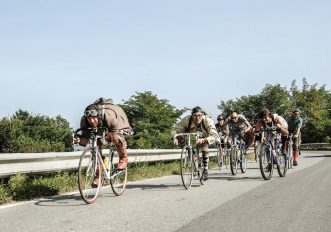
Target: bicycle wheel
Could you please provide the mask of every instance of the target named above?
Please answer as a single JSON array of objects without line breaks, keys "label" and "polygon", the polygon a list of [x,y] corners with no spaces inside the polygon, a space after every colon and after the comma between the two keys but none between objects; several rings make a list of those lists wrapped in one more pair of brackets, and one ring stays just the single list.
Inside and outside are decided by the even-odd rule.
[{"label": "bicycle wheel", "polygon": [[217,160],[219,169],[221,170],[223,169],[225,165],[224,160],[224,149],[220,146],[218,150],[217,151]]},{"label": "bicycle wheel", "polygon": [[[92,149],[90,148],[86,148],[83,152],[80,158],[78,169],[78,186],[80,194],[82,198],[85,202],[89,204],[94,203],[97,198],[98,195],[101,187],[101,166],[99,162],[98,155],[98,150],[96,155],[92,155]],[[97,183],[93,183],[96,178],[97,178]]]},{"label": "bicycle wheel", "polygon": [[238,164],[238,160],[237,149],[233,146],[232,145],[230,156],[230,167],[232,175],[236,175],[237,173]]},{"label": "bicycle wheel", "polygon": [[240,151],[240,168],[242,173],[245,173],[247,169],[247,157],[248,156],[244,155],[243,151]]},{"label": "bicycle wheel", "polygon": [[110,169],[111,174],[110,183],[113,193],[117,196],[119,196],[123,194],[126,187],[127,181],[128,169],[127,167],[123,169],[118,169],[117,170],[116,165],[119,161],[119,155],[117,151],[115,150],[114,149],[111,153],[110,158],[110,165],[111,171]]},{"label": "bicycle wheel", "polygon": [[182,150],[181,156],[180,167],[181,177],[183,185],[186,189],[189,189],[191,187],[193,176],[193,168],[194,170],[193,164],[194,166],[193,162],[192,149],[188,147],[184,147]]},{"label": "bicycle wheel", "polygon": [[288,166],[287,161],[288,163],[288,158],[287,160],[286,155],[280,154],[278,154],[278,156],[276,158],[278,162],[277,163],[277,170],[280,177],[285,177],[287,172]]},{"label": "bicycle wheel", "polygon": [[288,169],[292,169],[293,167],[293,148],[291,143],[290,142],[288,149],[287,157],[288,161]]},{"label": "bicycle wheel", "polygon": [[271,153],[266,146],[261,146],[259,153],[259,164],[262,177],[266,180],[270,180],[272,178],[273,172],[273,158],[269,157],[271,156]]}]

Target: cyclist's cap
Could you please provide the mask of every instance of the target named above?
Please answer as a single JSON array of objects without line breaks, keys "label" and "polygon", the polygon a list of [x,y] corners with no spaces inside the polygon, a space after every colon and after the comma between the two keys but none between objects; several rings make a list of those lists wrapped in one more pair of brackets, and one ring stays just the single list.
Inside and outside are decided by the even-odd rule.
[{"label": "cyclist's cap", "polygon": [[297,113],[295,112],[301,113],[300,109],[297,108],[293,110],[292,113]]},{"label": "cyclist's cap", "polygon": [[87,106],[84,112],[84,116],[88,117],[93,116],[94,116],[94,117],[99,115],[99,109],[97,105],[93,104],[92,104],[88,106]]},{"label": "cyclist's cap", "polygon": [[191,114],[198,113],[198,112],[202,112],[203,114],[203,111],[201,107],[197,106],[193,108],[191,112]]}]

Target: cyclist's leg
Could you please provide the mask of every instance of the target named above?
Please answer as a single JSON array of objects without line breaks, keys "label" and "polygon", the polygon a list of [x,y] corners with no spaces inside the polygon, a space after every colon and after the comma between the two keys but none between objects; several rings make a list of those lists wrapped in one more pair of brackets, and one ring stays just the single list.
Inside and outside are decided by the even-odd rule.
[{"label": "cyclist's leg", "polygon": [[202,158],[203,168],[204,166],[202,175],[205,180],[209,179],[208,178],[208,167],[209,161],[208,148],[208,144],[204,144],[201,148]]},{"label": "cyclist's leg", "polygon": [[248,132],[246,132],[243,139],[244,139],[245,145],[245,154],[247,154],[247,151],[249,147],[250,147],[254,140],[255,134],[254,132],[250,131]]},{"label": "cyclist's leg", "polygon": [[127,144],[125,139],[123,135],[115,133],[108,133],[108,137],[107,135],[108,140],[109,140],[115,144],[119,155],[119,162],[117,166],[118,169],[125,169],[127,166],[128,161]]},{"label": "cyclist's leg", "polygon": [[294,166],[298,165],[299,149],[298,150],[299,146],[299,139],[297,138],[293,138],[293,164]]}]

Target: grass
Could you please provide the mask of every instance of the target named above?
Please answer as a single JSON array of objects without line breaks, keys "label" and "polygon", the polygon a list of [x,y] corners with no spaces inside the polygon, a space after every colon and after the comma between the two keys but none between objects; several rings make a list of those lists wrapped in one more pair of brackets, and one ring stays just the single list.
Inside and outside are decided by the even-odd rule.
[{"label": "grass", "polygon": [[[45,197],[79,190],[78,189],[77,184],[77,173],[73,171],[69,172],[62,172],[45,175],[34,175],[18,174],[9,178],[9,180],[4,180],[0,186],[0,205],[20,201],[29,200],[40,197]],[[180,161],[172,161],[170,162],[162,162],[140,163],[133,163],[129,165],[128,174],[128,181],[135,181],[171,175],[180,175]],[[210,157],[209,167],[213,168],[217,166],[216,157]],[[254,158],[251,153],[248,158],[250,159]]]}]

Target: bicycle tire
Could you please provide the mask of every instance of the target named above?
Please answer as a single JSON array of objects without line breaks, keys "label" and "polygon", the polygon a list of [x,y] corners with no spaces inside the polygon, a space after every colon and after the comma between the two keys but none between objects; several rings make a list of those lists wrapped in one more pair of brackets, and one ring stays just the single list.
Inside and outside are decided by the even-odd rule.
[{"label": "bicycle tire", "polygon": [[287,161],[288,163],[288,158],[287,160],[286,155],[280,154],[278,154],[277,159],[278,159],[277,170],[280,177],[285,177],[287,172],[288,166]]},{"label": "bicycle tire", "polygon": [[116,165],[119,161],[119,155],[117,151],[115,150],[114,149],[111,153],[110,158],[110,166],[111,170],[110,170],[112,178],[110,179],[110,183],[113,193],[117,196],[119,196],[123,194],[126,188],[127,183],[128,167],[127,167],[123,169],[116,169]]},{"label": "bicycle tire", "polygon": [[[92,149],[90,148],[85,148],[81,156],[79,161],[78,172],[78,186],[80,194],[83,200],[88,204],[94,203],[96,200],[99,194],[101,186],[101,174],[102,170],[98,157],[99,153],[98,150],[96,155],[92,155]],[[94,180],[96,176],[98,177],[98,182],[96,187],[94,184]]]},{"label": "bicycle tire", "polygon": [[180,167],[181,177],[183,185],[186,189],[188,189],[190,188],[192,184],[193,174],[193,164],[194,166],[193,159],[193,153],[192,148],[186,147],[185,146],[182,150],[181,155]]},{"label": "bicycle tire", "polygon": [[238,159],[237,150],[233,145],[231,149],[230,160],[230,167],[232,175],[236,175],[237,174],[238,164]]},{"label": "bicycle tire", "polygon": [[291,143],[289,144],[288,153],[288,169],[292,169],[293,167],[293,148]]},{"label": "bicycle tire", "polygon": [[266,146],[262,146],[260,147],[259,156],[259,163],[260,171],[262,176],[265,180],[269,180],[272,178],[273,172],[273,158],[267,156],[272,156],[272,154],[268,151]]},{"label": "bicycle tire", "polygon": [[218,166],[221,171],[223,169],[225,165],[224,160],[224,149],[220,146],[218,150],[217,151],[217,156]]},{"label": "bicycle tire", "polygon": [[240,151],[240,168],[242,173],[245,173],[247,169],[247,156],[243,154],[243,151]]}]

